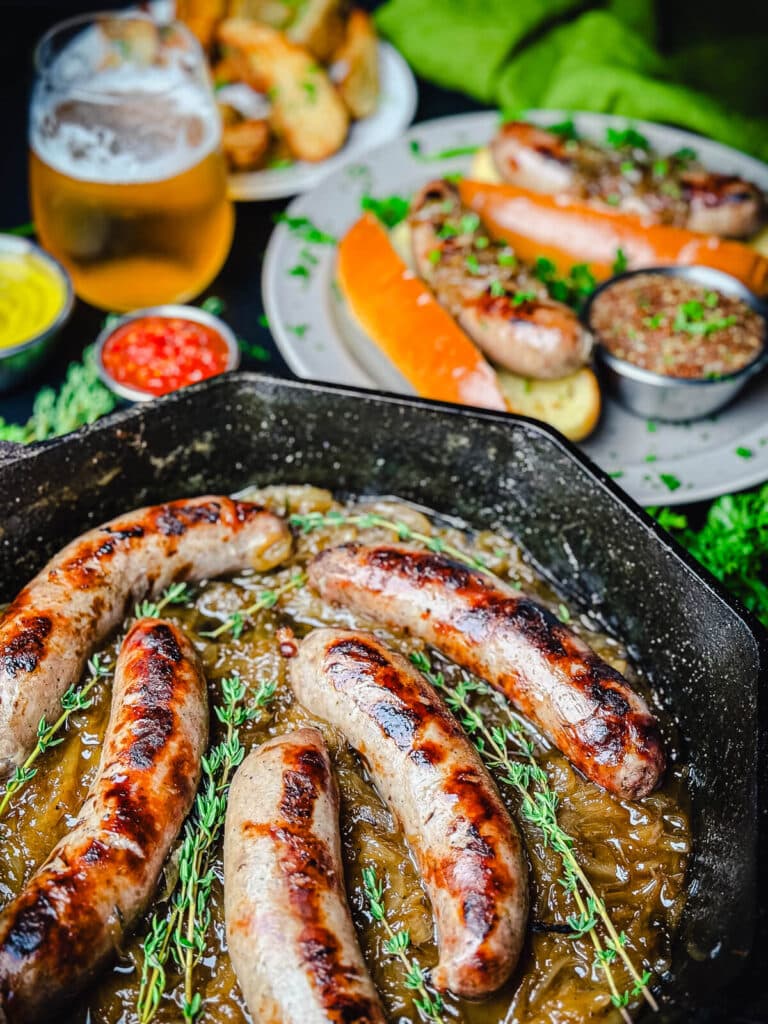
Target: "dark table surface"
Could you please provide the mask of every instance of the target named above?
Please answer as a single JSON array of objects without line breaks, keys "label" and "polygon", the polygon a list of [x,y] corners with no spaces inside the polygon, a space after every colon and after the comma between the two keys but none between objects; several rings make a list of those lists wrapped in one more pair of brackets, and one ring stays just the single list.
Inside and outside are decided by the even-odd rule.
[{"label": "dark table surface", "polygon": [[[26,175],[26,116],[31,74],[31,53],[36,40],[54,21],[92,7],[117,7],[125,4],[111,0],[94,5],[66,0],[27,0],[25,4],[0,2],[0,9],[10,10],[13,31],[0,34],[0,95],[3,99],[4,123],[4,150],[0,160],[0,231],[29,221]],[[237,334],[264,351],[262,360],[243,353],[242,367],[285,377],[292,377],[267,328],[258,323],[263,310],[260,288],[261,267],[266,245],[274,224],[273,216],[285,207],[287,201],[238,204],[234,244],[222,271],[198,302],[207,295],[218,295],[225,303],[224,316]],[[104,318],[104,313],[78,300],[73,317],[62,333],[55,355],[38,376],[17,393],[0,397],[0,416],[19,423],[29,416],[34,396],[42,385],[60,385],[69,362],[80,358],[84,347],[96,338]],[[763,924],[752,959],[751,970],[726,993],[724,1006],[696,1019],[704,1024],[763,1024],[768,1021],[768,985],[760,965],[768,940],[767,916],[761,915]],[[464,95],[446,91],[419,79],[419,100],[416,121],[482,108]],[[703,517],[707,504],[682,507],[694,524]]]}]

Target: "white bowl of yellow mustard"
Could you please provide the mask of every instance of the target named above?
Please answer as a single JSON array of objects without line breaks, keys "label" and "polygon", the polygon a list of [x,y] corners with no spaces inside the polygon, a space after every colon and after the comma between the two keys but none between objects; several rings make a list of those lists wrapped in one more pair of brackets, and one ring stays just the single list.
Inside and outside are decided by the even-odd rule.
[{"label": "white bowl of yellow mustard", "polygon": [[0,392],[6,392],[17,385],[37,368],[49,352],[59,331],[70,315],[74,299],[70,278],[62,266],[52,257],[30,240],[13,235],[0,234]]}]

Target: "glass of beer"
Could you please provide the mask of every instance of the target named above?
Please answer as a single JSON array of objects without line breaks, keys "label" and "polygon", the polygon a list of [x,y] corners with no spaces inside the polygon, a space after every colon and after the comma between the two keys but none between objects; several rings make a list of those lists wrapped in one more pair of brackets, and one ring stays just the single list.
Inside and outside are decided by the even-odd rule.
[{"label": "glass of beer", "polygon": [[140,13],[90,15],[63,22],[44,36],[36,52],[36,79],[32,97],[30,124],[30,185],[33,214],[41,244],[69,269],[78,296],[100,308],[119,311],[188,300],[202,291],[217,274],[229,252],[235,215],[227,194],[226,169],[221,149],[221,125],[202,49],[189,31],[177,23],[163,25]]}]

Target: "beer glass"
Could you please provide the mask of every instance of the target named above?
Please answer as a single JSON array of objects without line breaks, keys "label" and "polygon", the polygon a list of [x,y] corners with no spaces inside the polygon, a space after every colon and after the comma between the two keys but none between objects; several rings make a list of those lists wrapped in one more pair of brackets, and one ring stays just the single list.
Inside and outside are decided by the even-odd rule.
[{"label": "beer glass", "polygon": [[139,12],[86,15],[62,23],[43,36],[36,53],[36,79],[32,97],[30,124],[30,191],[34,219],[42,245],[70,270],[77,295],[100,308],[121,311],[190,299],[206,287],[221,268],[231,245],[234,211],[226,193],[226,168],[221,149],[221,126],[201,47],[189,31],[177,23],[161,25]]}]

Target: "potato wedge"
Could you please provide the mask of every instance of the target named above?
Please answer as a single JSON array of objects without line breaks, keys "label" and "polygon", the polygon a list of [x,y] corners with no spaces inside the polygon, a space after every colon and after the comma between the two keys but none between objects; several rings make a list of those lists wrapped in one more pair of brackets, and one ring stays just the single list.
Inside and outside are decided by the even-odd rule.
[{"label": "potato wedge", "polygon": [[289,24],[296,14],[296,4],[285,0],[229,0],[227,15],[231,17],[248,18],[281,30]]},{"label": "potato wedge", "polygon": [[227,0],[176,0],[176,18],[187,26],[198,39],[206,52],[210,53],[218,24],[227,16],[228,10]]},{"label": "potato wedge", "polygon": [[558,380],[530,380],[497,368],[498,382],[511,412],[540,420],[554,427],[572,441],[582,440],[594,430],[600,416],[601,404],[600,388],[594,372],[589,367],[583,367],[575,373]]},{"label": "potato wedge", "polygon": [[347,25],[345,41],[333,56],[333,76],[340,94],[353,118],[359,119],[370,115],[377,108],[379,93],[378,40],[372,20],[365,11],[357,8],[351,12]]},{"label": "potato wedge", "polygon": [[251,119],[223,126],[222,145],[229,167],[234,171],[251,171],[263,167],[268,153],[271,135],[268,121]]},{"label": "potato wedge", "polygon": [[309,50],[319,61],[328,62],[333,54],[343,42],[345,35],[345,15],[347,6],[344,0],[309,0],[300,7],[295,18],[286,29],[286,34],[291,41]]},{"label": "potato wedge", "polygon": [[325,159],[337,151],[345,141],[349,125],[349,116],[346,108],[327,75],[308,51],[288,40],[282,33],[267,26],[241,19],[228,19],[219,27],[219,40],[228,51],[243,54],[247,60],[248,73],[246,81],[255,88],[267,93],[272,103],[271,123],[274,132],[285,140],[292,155],[298,159],[315,162]]}]

